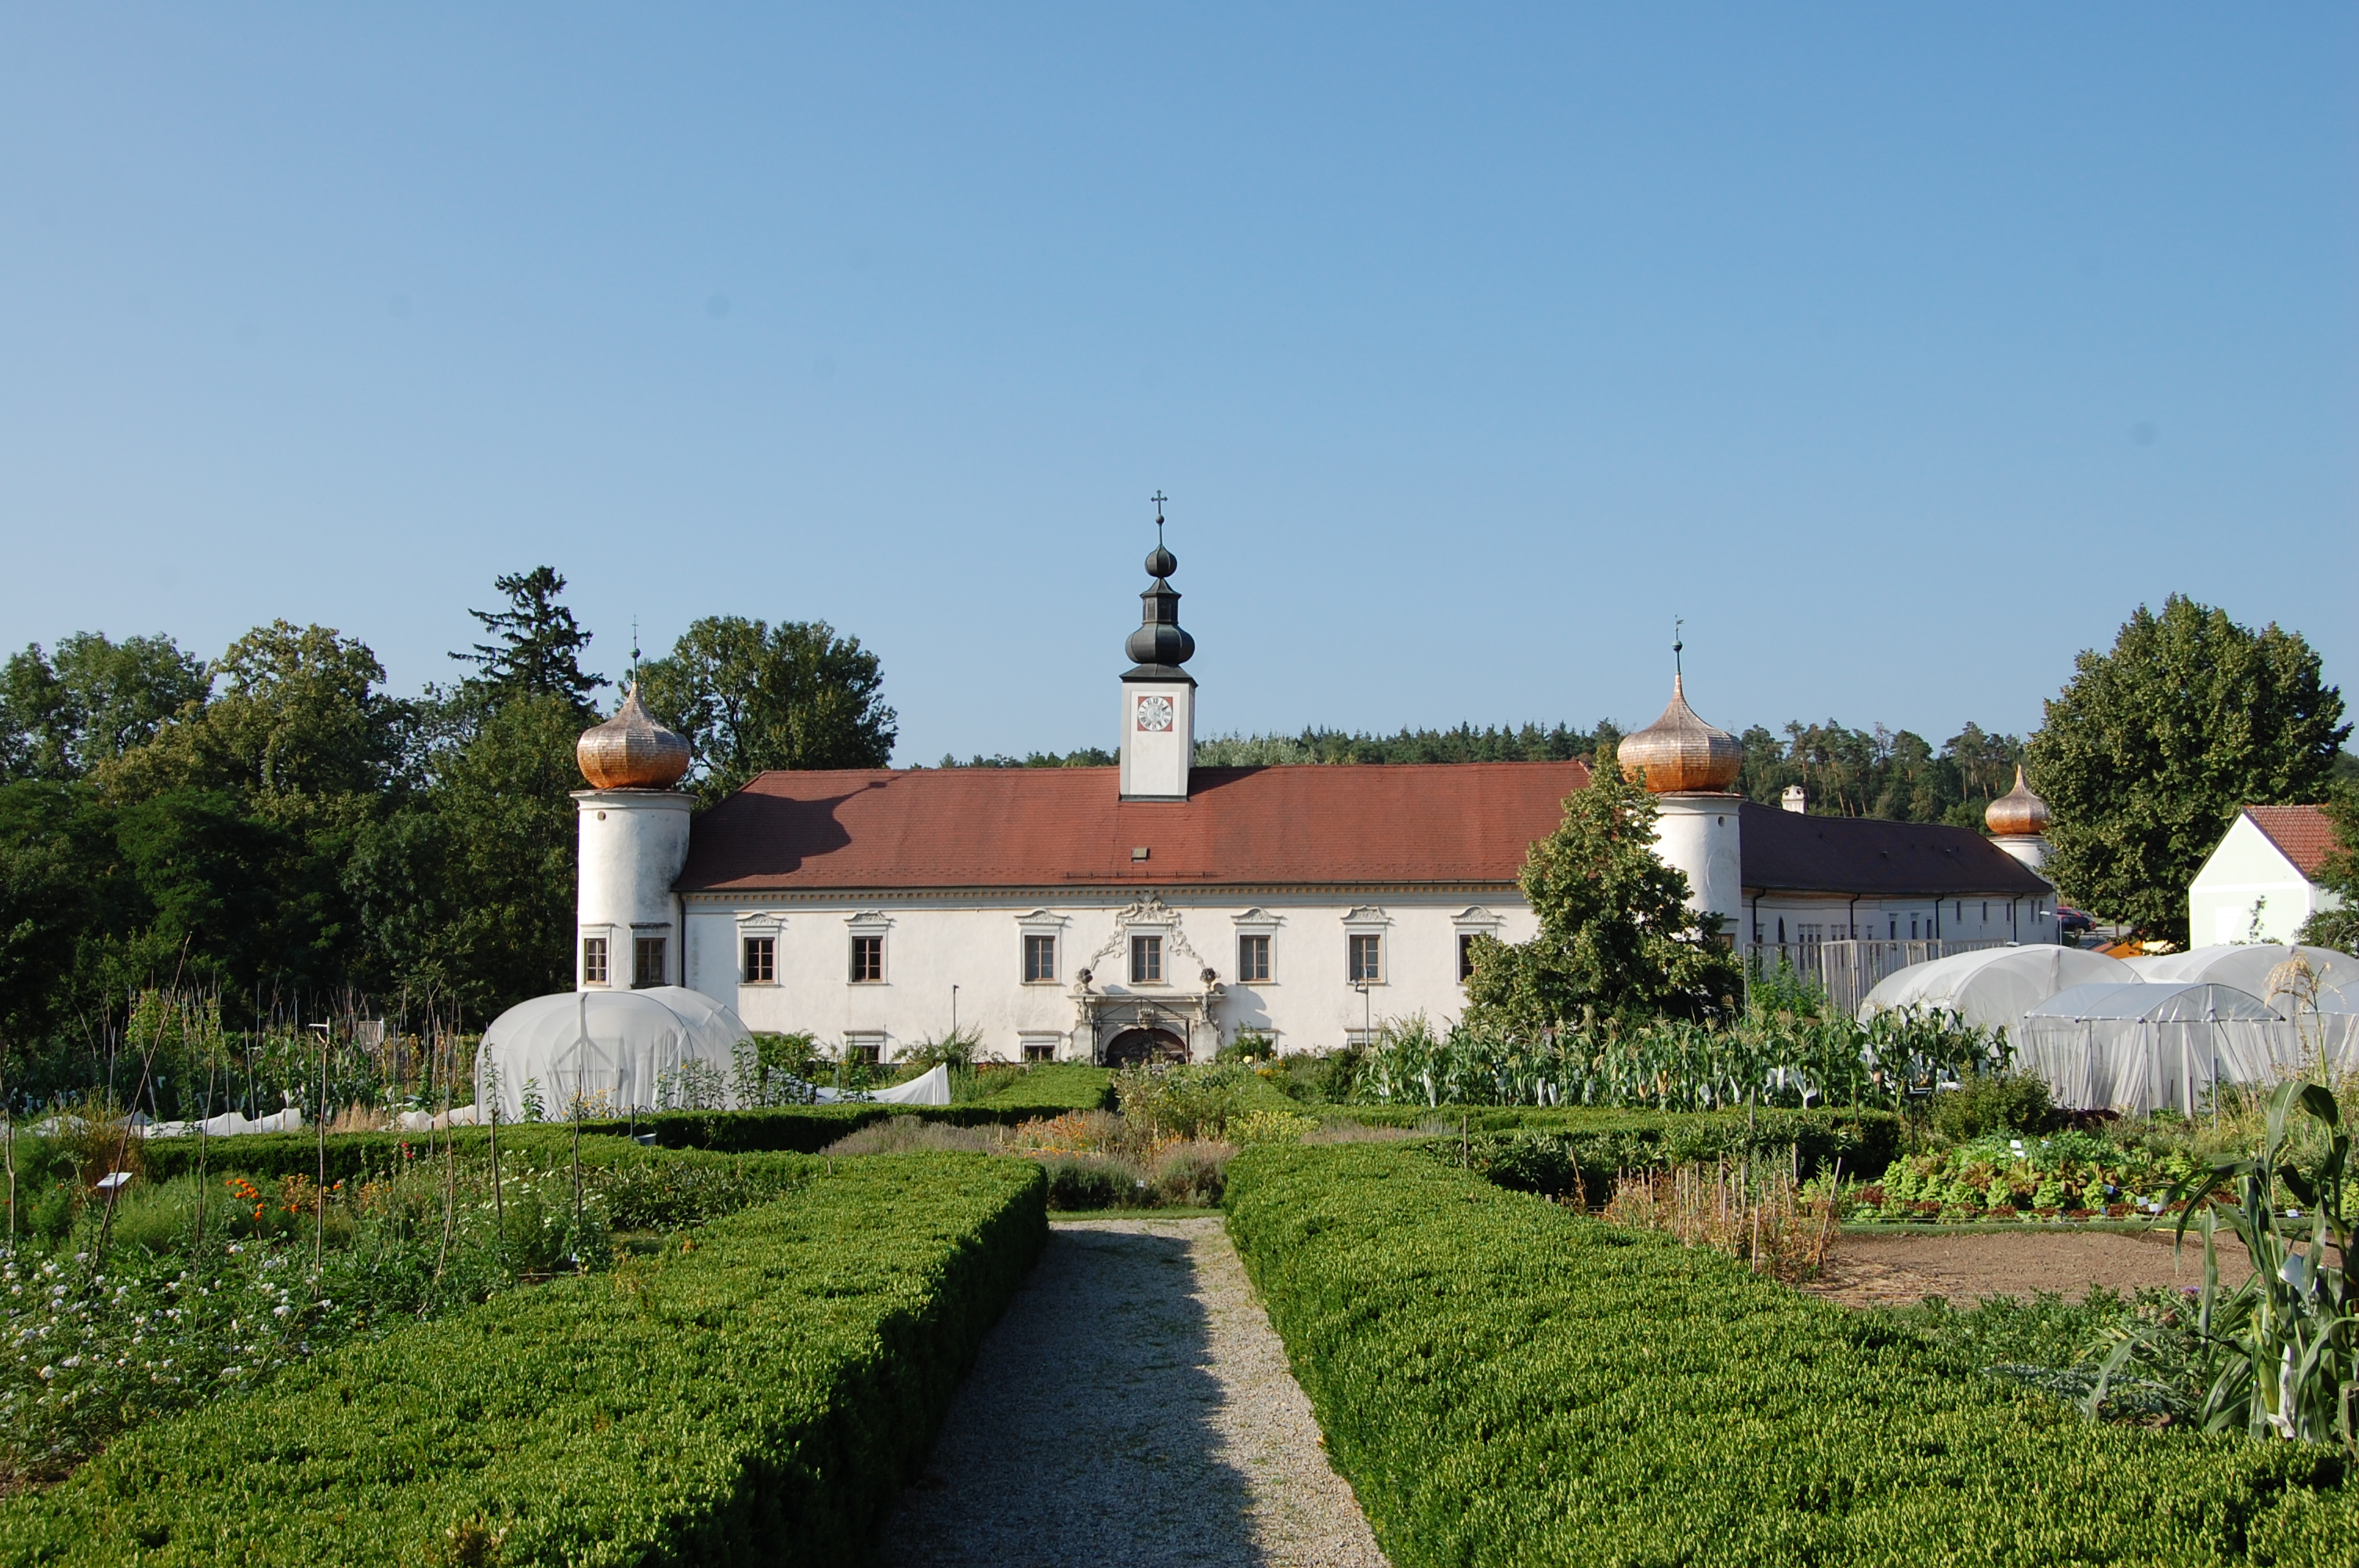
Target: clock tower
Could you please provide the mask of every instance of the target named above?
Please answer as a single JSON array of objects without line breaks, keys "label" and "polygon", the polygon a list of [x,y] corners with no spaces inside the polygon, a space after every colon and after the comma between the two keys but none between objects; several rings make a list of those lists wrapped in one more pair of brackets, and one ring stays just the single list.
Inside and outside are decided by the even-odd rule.
[{"label": "clock tower", "polygon": [[1128,638],[1125,650],[1135,665],[1122,676],[1120,793],[1123,799],[1184,801],[1188,798],[1192,755],[1195,682],[1181,667],[1195,651],[1192,638],[1178,623],[1177,608],[1180,596],[1168,582],[1178,562],[1161,542],[1162,517],[1158,510],[1158,543],[1144,563],[1153,581],[1142,593],[1142,624]]}]

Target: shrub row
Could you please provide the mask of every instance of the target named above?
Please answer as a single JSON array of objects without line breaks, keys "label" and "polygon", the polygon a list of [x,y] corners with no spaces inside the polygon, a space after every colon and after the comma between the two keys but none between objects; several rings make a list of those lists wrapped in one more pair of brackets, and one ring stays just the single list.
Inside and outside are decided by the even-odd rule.
[{"label": "shrub row", "polygon": [[[912,1115],[957,1126],[1014,1125],[1070,1111],[1112,1108],[1111,1073],[1079,1064],[1052,1064],[1034,1068],[989,1098],[945,1107],[849,1104],[723,1111],[678,1111],[581,1123],[586,1152],[589,1139],[654,1133],[658,1147],[728,1153],[769,1152],[815,1153],[854,1130],[893,1115]],[[331,1134],[322,1141],[315,1132],[253,1135],[201,1141],[191,1137],[149,1141],[139,1150],[145,1173],[158,1180],[195,1172],[201,1158],[213,1170],[233,1170],[259,1177],[317,1173],[324,1141],[328,1181],[352,1180],[426,1156],[447,1134],[438,1131]],[[504,1123],[499,1133],[503,1149],[571,1138],[571,1123]],[[480,1153],[488,1142],[489,1129],[461,1126],[449,1133],[462,1151]]]},{"label": "shrub row", "polygon": [[1411,1147],[1361,1145],[1247,1150],[1229,1167],[1229,1223],[1343,1472],[1398,1568],[1524,1563],[1787,1564],[2317,1563],[2351,1561],[2359,1499],[2343,1489],[2340,1458],[2321,1448],[2090,1423],[2070,1407],[2002,1385],[1886,1314],[1857,1314],[1754,1275],[1719,1253],[1617,1228],[1449,1168]]},{"label": "shrub row", "polygon": [[1045,1181],[1032,1162],[956,1153],[842,1160],[796,1195],[711,1225],[688,1249],[495,1299],[461,1316],[320,1357],[248,1398],[220,1402],[124,1438],[52,1491],[0,1503],[0,1563],[853,1563],[928,1448],[960,1377],[1046,1238]]}]

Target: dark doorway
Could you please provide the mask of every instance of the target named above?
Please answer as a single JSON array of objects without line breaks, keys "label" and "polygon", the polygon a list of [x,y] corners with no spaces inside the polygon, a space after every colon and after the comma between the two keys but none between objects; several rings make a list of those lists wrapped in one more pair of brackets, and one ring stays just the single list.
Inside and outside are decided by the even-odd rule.
[{"label": "dark doorway", "polygon": [[1104,1065],[1111,1067],[1127,1066],[1157,1062],[1183,1063],[1188,1059],[1187,1044],[1177,1035],[1164,1029],[1130,1029],[1118,1034],[1104,1047]]}]

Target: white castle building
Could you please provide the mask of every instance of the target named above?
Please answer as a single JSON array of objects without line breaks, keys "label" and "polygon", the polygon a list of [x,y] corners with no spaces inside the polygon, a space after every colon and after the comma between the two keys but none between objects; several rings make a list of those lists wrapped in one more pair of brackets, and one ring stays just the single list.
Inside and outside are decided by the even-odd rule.
[{"label": "white castle building", "polygon": [[[1114,767],[768,772],[701,815],[675,787],[690,763],[687,743],[652,721],[632,691],[616,717],[582,736],[577,988],[682,985],[732,1005],[753,1030],[810,1031],[833,1048],[884,1060],[957,1025],[980,1033],[982,1054],[1006,1060],[1201,1058],[1249,1031],[1288,1051],[1332,1047],[1416,1013],[1445,1025],[1462,1012],[1473,937],[1527,940],[1538,925],[1516,882],[1530,844],[1559,827],[1565,797],[1590,784],[1582,762],[1195,768],[1193,641],[1179,624],[1174,557],[1158,543],[1119,688],[1120,762]],[[1678,681],[1663,718],[1621,742],[1620,762],[1659,796],[1661,851],[1735,942],[1773,947],[1845,940],[2053,941],[2054,892],[2036,873],[2037,850],[1951,827],[1795,815],[1736,796],[1738,743],[1694,715]]]}]

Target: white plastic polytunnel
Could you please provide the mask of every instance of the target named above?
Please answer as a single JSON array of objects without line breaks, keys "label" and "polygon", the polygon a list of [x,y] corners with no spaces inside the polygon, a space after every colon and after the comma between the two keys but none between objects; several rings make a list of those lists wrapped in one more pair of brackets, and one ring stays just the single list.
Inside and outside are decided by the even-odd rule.
[{"label": "white plastic polytunnel", "polygon": [[1972,1027],[2012,1030],[2026,1011],[2071,986],[2136,980],[2134,972],[2119,960],[2092,952],[2050,944],[1983,948],[1909,966],[1882,979],[1861,1002],[1858,1014],[1863,1021],[1881,1011],[1912,1009],[1950,1013]]},{"label": "white plastic polytunnel", "polygon": [[2027,1011],[2014,1036],[2017,1065],[2046,1079],[2060,1107],[2140,1114],[2168,1106],[2192,1116],[2220,1084],[2262,1084],[2300,1068],[2306,1053],[2298,1030],[2257,997],[2226,985],[2198,981],[2084,985],[2068,989]]},{"label": "white plastic polytunnel", "polygon": [[557,993],[525,1001],[500,1014],[485,1031],[476,1057],[477,1106],[498,1104],[501,1120],[564,1119],[578,1101],[586,1117],[673,1107],[724,1105],[738,1044],[750,1033],[732,1008],[680,986]]},{"label": "white plastic polytunnel", "polygon": [[2136,957],[2125,960],[2141,979],[2150,982],[2201,981],[2232,986],[2258,998],[2278,1013],[2289,1017],[2310,1004],[2300,996],[2303,983],[2291,967],[2297,959],[2307,966],[2317,990],[2315,1004],[2320,1012],[2344,1013],[2359,1011],[2359,958],[2332,949],[2275,944],[2215,945],[2176,954]]}]

